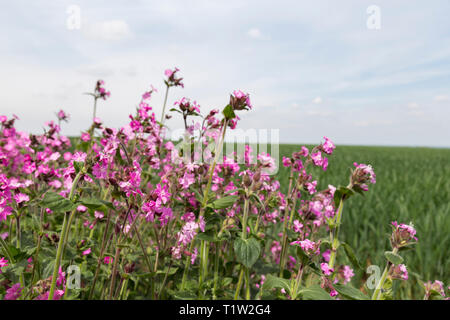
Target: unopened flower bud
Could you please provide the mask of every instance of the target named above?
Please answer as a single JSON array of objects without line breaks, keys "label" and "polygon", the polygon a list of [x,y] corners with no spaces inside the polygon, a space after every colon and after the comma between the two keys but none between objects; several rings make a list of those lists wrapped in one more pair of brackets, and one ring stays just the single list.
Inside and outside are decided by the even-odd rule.
[{"label": "unopened flower bud", "polygon": [[402,224],[398,224],[395,220],[392,224],[393,228],[393,232],[391,238],[391,244],[393,248],[398,248],[409,245],[418,239],[415,237],[416,231],[413,225]]},{"label": "unopened flower bud", "polygon": [[244,186],[249,187],[252,183],[252,181],[248,175],[249,174],[244,174],[243,180]]}]

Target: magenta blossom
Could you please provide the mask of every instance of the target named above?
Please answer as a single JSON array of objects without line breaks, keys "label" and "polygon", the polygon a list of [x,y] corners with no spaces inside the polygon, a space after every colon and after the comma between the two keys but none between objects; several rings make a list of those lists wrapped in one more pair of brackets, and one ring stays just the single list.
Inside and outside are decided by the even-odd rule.
[{"label": "magenta blossom", "polygon": [[321,269],[324,274],[325,275],[329,276],[330,275],[334,272],[334,269],[329,267],[327,263],[321,263]]},{"label": "magenta blossom", "polygon": [[21,295],[22,289],[20,283],[17,283],[13,285],[13,286],[6,290],[6,293],[4,297],[4,300],[17,300]]},{"label": "magenta blossom", "polygon": [[28,202],[29,200],[29,196],[25,194],[21,193],[19,193],[14,196],[14,200],[15,200],[17,204],[19,204],[23,202]]},{"label": "magenta blossom", "polygon": [[326,137],[324,137],[325,141],[321,146],[322,150],[326,153],[330,155],[331,155],[336,147],[335,146],[331,140]]},{"label": "magenta blossom", "polygon": [[3,257],[1,258],[0,259],[0,275],[2,272],[1,268],[8,266],[8,263],[9,261]]},{"label": "magenta blossom", "polygon": [[77,211],[83,213],[87,211],[87,207],[83,205],[78,205],[77,207]]}]

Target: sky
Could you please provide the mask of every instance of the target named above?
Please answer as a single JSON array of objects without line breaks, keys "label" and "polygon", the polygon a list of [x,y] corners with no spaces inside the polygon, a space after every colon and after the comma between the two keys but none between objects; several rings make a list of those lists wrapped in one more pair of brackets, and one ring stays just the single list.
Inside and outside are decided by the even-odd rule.
[{"label": "sky", "polygon": [[[174,1],[42,1],[0,1],[0,114],[18,116],[17,127],[21,130],[37,133],[42,132],[45,121],[56,119],[55,114],[60,108],[70,114],[70,122],[61,126],[65,135],[78,135],[89,127],[92,116],[92,97],[82,93],[93,91],[97,79],[104,79],[106,89],[111,91],[111,98],[98,104],[98,115],[108,127],[120,127],[128,123],[128,115],[134,113],[142,93],[154,85],[159,91],[153,96],[151,105],[159,120],[164,96],[164,69],[178,67],[186,88],[170,88],[168,106],[184,96],[197,101],[204,112],[225,106],[233,90],[240,89],[249,93],[254,107],[250,112],[239,112],[239,127],[245,130],[278,130],[281,143],[320,143],[325,135],[339,145],[382,145],[450,147],[450,1],[391,0],[301,1],[198,1],[194,0]],[[166,123],[174,130],[181,127],[182,122],[174,117]]]}]

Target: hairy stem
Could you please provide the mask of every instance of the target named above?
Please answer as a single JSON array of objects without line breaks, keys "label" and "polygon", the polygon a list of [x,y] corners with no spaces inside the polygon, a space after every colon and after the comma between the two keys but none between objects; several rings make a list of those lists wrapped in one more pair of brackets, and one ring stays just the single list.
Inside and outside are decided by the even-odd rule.
[{"label": "hairy stem", "polygon": [[166,84],[166,89],[165,96],[164,100],[162,113],[161,117],[160,126],[162,126],[164,122],[165,117],[165,113],[166,105],[168,96],[169,88],[171,88],[167,85]]},{"label": "hairy stem", "polygon": [[344,202],[344,198],[343,196],[340,200],[339,204],[335,221],[336,225],[335,224],[334,229],[331,236],[331,241],[332,247],[330,255],[329,264],[328,263],[329,268],[334,268],[336,257],[339,242],[338,239],[338,235],[339,233],[342,216]]},{"label": "hairy stem", "polygon": [[[381,289],[382,289],[387,277],[389,269],[391,263],[388,261],[381,277],[373,294],[371,299],[374,300],[379,300],[381,296]],[[394,248],[393,251],[394,254],[397,254],[398,250],[398,248]]]},{"label": "hairy stem", "polygon": [[[70,227],[69,222],[69,214],[67,211],[64,216],[64,220],[62,228],[58,245],[57,254],[55,259],[55,263],[53,273],[49,296],[48,300],[52,300],[56,285],[57,278],[62,256],[64,251],[66,235]],[[69,200],[72,200],[79,180],[84,173],[85,168],[83,166],[83,169],[79,171],[74,180],[69,195]],[[75,215],[76,209],[74,209],[71,215]]]},{"label": "hairy stem", "polygon": [[89,295],[89,300],[91,300],[93,295],[96,283],[99,273],[101,264],[101,260],[103,257],[105,247],[107,238],[110,221],[111,214],[108,214],[108,215],[105,228],[101,246],[100,254],[98,260],[95,274],[94,279],[92,283]]}]

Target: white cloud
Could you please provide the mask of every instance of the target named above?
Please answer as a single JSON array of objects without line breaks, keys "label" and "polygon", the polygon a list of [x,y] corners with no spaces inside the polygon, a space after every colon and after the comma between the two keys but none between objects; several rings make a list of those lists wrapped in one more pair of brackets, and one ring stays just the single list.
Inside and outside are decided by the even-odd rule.
[{"label": "white cloud", "polygon": [[247,31],[247,35],[252,38],[257,39],[263,39],[263,36],[261,32],[258,28],[251,28],[251,29]]},{"label": "white cloud", "polygon": [[357,121],[353,123],[355,126],[360,127],[366,127],[370,125],[369,121],[362,120],[364,121]]},{"label": "white cloud", "polygon": [[88,38],[95,40],[112,41],[117,41],[125,39],[131,36],[131,31],[126,21],[122,20],[109,20],[90,24],[89,23],[85,29],[84,35]]},{"label": "white cloud", "polygon": [[418,104],[414,102],[410,102],[407,106],[409,109],[418,109],[419,107],[419,105]]},{"label": "white cloud", "polygon": [[424,114],[424,112],[423,111],[415,110],[413,111],[411,111],[408,113],[409,115],[418,117],[419,116],[423,116]]},{"label": "white cloud", "polygon": [[322,103],[322,99],[319,95],[319,97],[317,97],[311,101],[313,102],[311,103],[318,104]]},{"label": "white cloud", "polygon": [[434,101],[439,102],[443,102],[450,101],[450,97],[447,95],[438,95],[434,97]]},{"label": "white cloud", "polygon": [[324,110],[308,110],[306,113],[307,115],[312,116],[324,117],[328,117],[333,115],[333,112],[328,111]]}]

